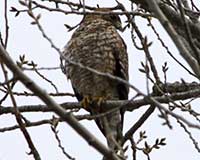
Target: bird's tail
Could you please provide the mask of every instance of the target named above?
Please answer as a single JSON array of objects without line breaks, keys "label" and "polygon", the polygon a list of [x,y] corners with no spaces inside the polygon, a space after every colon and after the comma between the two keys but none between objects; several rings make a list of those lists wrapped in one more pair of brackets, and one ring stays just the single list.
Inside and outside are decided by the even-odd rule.
[{"label": "bird's tail", "polygon": [[[105,134],[106,140],[107,138],[108,147],[111,149],[121,157],[124,157],[124,152],[122,146],[122,140],[123,136],[122,132],[123,126],[123,115],[120,110],[116,110],[112,112],[103,117],[102,118],[102,122]],[[103,160],[108,160],[108,159],[104,157]]]},{"label": "bird's tail", "polygon": [[121,115],[119,110],[112,112],[106,115],[101,118],[102,124],[104,131],[105,136],[107,140],[108,146],[113,150],[118,150],[121,145],[122,137],[122,122]]},{"label": "bird's tail", "polygon": [[[109,148],[115,152],[120,153],[118,154],[123,155],[122,141],[123,135],[122,136],[123,120],[123,114],[121,114],[120,110],[116,110],[114,111],[110,111],[110,113],[105,113],[105,115],[99,117],[95,120],[97,124],[97,125],[106,138],[107,142]],[[107,160],[104,156],[103,160]]]}]

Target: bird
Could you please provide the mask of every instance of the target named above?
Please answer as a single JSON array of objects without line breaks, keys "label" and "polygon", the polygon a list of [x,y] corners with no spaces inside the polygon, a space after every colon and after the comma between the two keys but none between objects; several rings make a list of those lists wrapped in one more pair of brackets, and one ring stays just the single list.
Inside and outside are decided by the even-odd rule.
[{"label": "bird", "polygon": [[[125,84],[105,76],[99,75],[98,72],[112,75],[127,81],[129,80],[128,71],[128,57],[126,44],[118,32],[123,30],[121,21],[119,15],[113,13],[113,11],[109,8],[96,8],[93,12],[101,12],[102,14],[89,13],[85,14],[77,29],[75,30],[67,44],[64,47],[62,55],[63,55],[65,73],[67,77],[71,82],[77,100],[81,102],[86,109],[93,115],[97,115],[107,111],[108,113],[102,116],[96,117],[95,120],[100,130],[107,139],[108,146],[113,150],[118,150],[121,144],[123,136],[122,132],[123,130],[123,126],[124,114],[123,107],[117,110],[111,111],[110,112],[104,109],[101,105],[103,101],[110,100],[124,100],[128,99],[129,87]],[[97,71],[97,73],[87,69],[87,67]],[[80,64],[85,67],[81,67],[75,64]]]}]

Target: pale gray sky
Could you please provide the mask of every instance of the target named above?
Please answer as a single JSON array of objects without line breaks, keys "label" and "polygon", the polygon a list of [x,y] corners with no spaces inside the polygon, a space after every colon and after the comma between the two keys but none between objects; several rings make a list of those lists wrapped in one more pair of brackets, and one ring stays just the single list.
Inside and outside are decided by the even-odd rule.
[{"label": "pale gray sky", "polygon": [[[51,67],[59,65],[59,55],[50,46],[48,42],[43,38],[38,28],[34,25],[30,25],[31,19],[26,13],[22,13],[16,18],[13,14],[9,12],[9,36],[8,51],[13,59],[17,60],[19,55],[24,54],[28,60],[32,60],[41,67]],[[153,144],[156,138],[167,138],[167,145],[158,150],[154,151],[150,154],[152,160],[160,159],[165,160],[171,159],[174,160],[179,159],[186,160],[190,159],[197,160],[200,158],[192,143],[181,127],[177,124],[175,119],[169,118],[173,125],[173,130],[169,130],[166,126],[161,125],[163,121],[157,116],[159,112],[155,112],[138,131],[146,130],[148,137],[148,142]],[[144,19],[136,18],[137,23],[144,35],[148,35],[148,40],[154,42],[150,49],[161,78],[163,79],[162,66],[166,60],[169,66],[168,77],[169,82],[179,81],[181,77],[190,82],[195,80],[183,69],[172,60],[163,49]],[[63,24],[75,25],[81,20],[81,16],[57,14],[47,12],[40,10],[37,12],[42,14],[41,21],[45,30],[59,48],[62,48],[70,38],[73,32],[68,32]],[[67,152],[78,160],[86,160],[101,159],[102,157],[97,151],[92,148],[75,132],[64,122],[58,126],[59,131],[59,135]],[[49,125],[37,127],[27,128],[43,160],[59,160],[66,159],[59,148]],[[28,160],[34,159],[26,154],[30,150],[22,134],[19,130],[8,132],[0,133],[0,160],[9,160],[13,159]],[[120,35],[122,35],[128,47],[130,70],[129,69],[130,78],[130,82],[146,93],[145,76],[137,69],[141,67],[140,62],[145,60],[143,52],[136,50],[132,44],[131,38],[129,29]],[[72,92],[71,86],[61,71],[41,72],[56,84],[61,92]],[[172,52],[178,59],[182,59],[176,49],[168,36],[156,20],[155,22],[156,29],[161,33],[162,37]],[[145,108],[126,114],[124,132],[130,127],[144,111]],[[30,72],[25,72],[43,88],[49,92],[55,92],[52,86],[44,81],[35,74]],[[83,121],[82,123],[101,140],[105,142],[104,138],[96,126],[93,122]],[[30,97],[17,97],[17,101],[18,105],[33,104],[42,104],[40,100]],[[6,115],[0,117],[0,128],[16,124],[14,116]],[[86,4],[95,6],[99,3],[101,7],[117,5],[114,0],[100,0],[92,1],[86,0]],[[34,114],[26,113],[25,116],[30,120],[38,120],[44,118],[51,117],[52,114],[46,114],[40,113]],[[4,35],[4,30],[3,9],[4,3],[0,0],[0,26],[2,34]],[[67,97],[63,98],[55,98],[58,102],[75,101],[77,100]],[[16,1],[9,1],[8,6],[22,7]],[[195,138],[199,141],[200,137],[199,131],[192,130]],[[24,87],[19,84],[13,90],[23,91]],[[142,153],[138,153],[138,159],[147,159]],[[127,6],[131,6],[126,0],[120,1]],[[9,100],[2,104],[6,106],[11,105]],[[130,98],[136,93],[131,91]],[[0,73],[0,80],[2,80],[2,73]],[[128,155],[131,160],[131,151]],[[139,136],[137,131],[135,137]],[[183,59],[182,64],[186,64]],[[199,107],[195,104],[195,108]],[[0,92],[0,97],[2,96]]]}]

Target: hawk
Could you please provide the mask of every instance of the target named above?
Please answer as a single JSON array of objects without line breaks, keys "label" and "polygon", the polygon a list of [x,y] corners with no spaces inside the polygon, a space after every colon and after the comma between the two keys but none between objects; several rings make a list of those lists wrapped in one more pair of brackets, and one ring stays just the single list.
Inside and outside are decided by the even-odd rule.
[{"label": "hawk", "polygon": [[120,143],[122,139],[123,117],[123,112],[122,108],[118,110],[111,111],[103,116],[98,116],[99,112],[100,113],[106,112],[102,106],[98,107],[99,103],[92,103],[95,102],[99,102],[102,100],[123,100],[128,99],[129,88],[124,84],[105,76],[98,75],[98,74],[86,69],[68,62],[70,61],[75,62],[87,67],[94,69],[99,72],[108,73],[111,75],[116,76],[128,81],[128,57],[125,43],[117,31],[122,29],[121,25],[121,21],[118,15],[114,14],[111,14],[111,10],[107,8],[99,8],[94,11],[103,12],[106,14],[95,14],[89,13],[84,16],[78,28],[76,29],[71,38],[64,48],[63,55],[69,61],[65,61],[64,65],[65,73],[70,80],[76,96],[79,102],[81,100],[83,105],[90,105],[85,107],[89,110],[92,115],[97,115],[97,118],[95,120],[98,126],[104,135],[107,139],[108,145],[111,149],[115,150]]}]

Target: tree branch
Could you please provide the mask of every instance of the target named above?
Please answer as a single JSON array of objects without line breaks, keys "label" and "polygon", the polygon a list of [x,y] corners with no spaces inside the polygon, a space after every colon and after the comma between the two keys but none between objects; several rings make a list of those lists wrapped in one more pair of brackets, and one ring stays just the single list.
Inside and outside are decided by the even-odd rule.
[{"label": "tree branch", "polygon": [[6,50],[4,49],[2,45],[0,45],[0,56],[2,60],[10,70],[11,70],[18,80],[19,80],[29,89],[34,93],[49,107],[64,120],[82,137],[88,142],[88,144],[92,146],[102,154],[107,157],[115,160],[119,159],[115,153],[114,153],[104,145],[89,132],[85,127],[81,125],[78,121],[71,113],[67,112],[58,104],[43,90],[35,83],[21,71],[21,70],[14,62],[10,57]]},{"label": "tree branch", "polygon": [[179,50],[179,51],[182,56],[187,62],[193,70],[193,71],[197,76],[199,80],[200,78],[200,65],[199,65],[197,60],[191,55],[188,49],[189,48],[186,48],[183,42],[180,37],[177,33],[172,25],[163,12],[160,8],[158,4],[155,0],[148,0],[147,2],[149,6],[150,11],[155,15],[166,30],[175,44]]},{"label": "tree branch", "polygon": [[[184,87],[180,85],[174,86],[175,88],[170,87],[167,90],[171,92],[177,88],[178,88],[179,88],[178,93],[172,93],[171,95],[165,96],[157,96],[153,97],[155,100],[161,103],[168,103],[172,100],[176,101],[177,100],[184,100],[196,97],[199,97],[200,93],[200,87],[197,87],[196,85],[196,89],[192,89],[189,87],[191,90],[183,92]],[[110,109],[116,108],[120,106],[124,106],[124,108],[123,109],[127,111],[132,111],[141,107],[142,106],[148,105],[152,103],[151,102],[144,98],[136,100],[128,100],[108,101],[102,103],[104,104],[102,104],[105,108]],[[44,105],[26,105],[22,106],[19,106],[18,108],[20,112],[47,112],[54,111],[50,106]],[[81,109],[82,107],[80,103],[76,102],[64,102],[66,103],[61,103],[60,106],[66,110]],[[14,113],[13,107],[11,106],[1,106],[0,109],[0,115],[5,114]],[[187,89],[187,87],[184,88]]]}]

